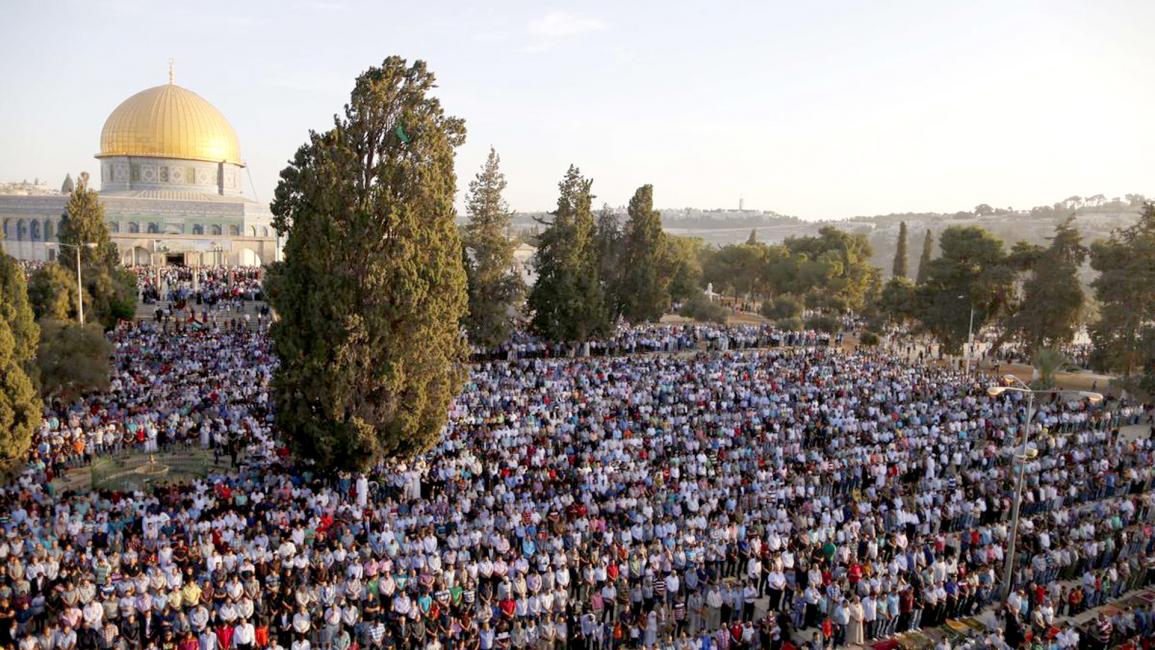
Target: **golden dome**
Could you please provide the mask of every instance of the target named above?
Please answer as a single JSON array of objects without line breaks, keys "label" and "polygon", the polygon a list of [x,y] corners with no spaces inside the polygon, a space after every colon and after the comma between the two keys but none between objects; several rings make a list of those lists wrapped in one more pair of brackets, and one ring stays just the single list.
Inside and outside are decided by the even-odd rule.
[{"label": "golden dome", "polygon": [[222,114],[206,100],[185,88],[170,83],[142,91],[126,99],[108,117],[102,130],[98,158],[112,156],[140,156],[230,163],[241,165],[240,152],[236,133]]}]

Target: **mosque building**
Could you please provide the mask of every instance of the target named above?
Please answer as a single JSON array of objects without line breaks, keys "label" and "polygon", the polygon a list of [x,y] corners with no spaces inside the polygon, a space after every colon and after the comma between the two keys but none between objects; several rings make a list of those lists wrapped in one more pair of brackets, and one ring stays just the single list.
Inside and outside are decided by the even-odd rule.
[{"label": "mosque building", "polygon": [[[170,68],[169,83],[144,90],[123,101],[106,119],[100,137],[99,163],[100,195],[113,243],[117,245],[124,264],[139,266],[180,265],[263,265],[279,259],[281,244],[273,229],[268,204],[256,202],[244,194],[245,168],[237,135],[223,114],[199,95],[174,83]],[[68,197],[63,190],[58,193],[32,192],[0,193],[0,221],[3,227],[3,251],[20,260],[51,260],[60,252],[51,244],[56,241]]]}]

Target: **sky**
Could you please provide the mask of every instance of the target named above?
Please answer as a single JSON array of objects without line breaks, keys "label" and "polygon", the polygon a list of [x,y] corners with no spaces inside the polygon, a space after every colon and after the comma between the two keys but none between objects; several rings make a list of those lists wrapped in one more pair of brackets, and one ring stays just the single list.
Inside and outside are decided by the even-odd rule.
[{"label": "sky", "polygon": [[127,96],[167,81],[168,59],[175,59],[175,81],[216,105],[236,129],[257,200],[270,200],[280,171],[311,129],[326,130],[347,99],[356,74],[392,55],[425,60],[438,79],[437,93],[447,111],[466,120],[467,141],[456,154],[459,195],[480,167],[491,145],[501,154],[510,206],[521,211],[553,209],[559,179],[572,162],[594,181],[595,204],[624,205],[638,185],[652,183],[657,207],[734,208],[739,204],[817,220],[911,211],[953,212],[978,205],[1024,208],[1079,195],[1155,194],[1154,39],[1155,3],[1148,0],[927,2],[923,0],[798,2],[722,0],[413,2],[334,0],[147,2],[124,0],[0,0],[0,182],[42,177],[57,185],[67,172],[94,171],[101,127],[108,114]]}]

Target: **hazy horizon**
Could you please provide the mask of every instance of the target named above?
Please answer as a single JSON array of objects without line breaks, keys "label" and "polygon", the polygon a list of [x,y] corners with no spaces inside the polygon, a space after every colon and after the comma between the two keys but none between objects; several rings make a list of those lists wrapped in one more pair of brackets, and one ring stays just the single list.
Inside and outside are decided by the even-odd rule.
[{"label": "hazy horizon", "polygon": [[683,2],[503,3],[498,7],[452,2],[423,7],[335,0],[170,5],[163,11],[143,2],[98,0],[54,3],[8,2],[0,37],[0,182],[39,177],[57,185],[67,172],[94,171],[101,124],[118,103],[140,90],[166,82],[168,58],[176,59],[176,81],[217,106],[236,129],[258,200],[270,200],[278,173],[311,129],[326,129],[345,103],[355,75],[392,54],[429,62],[446,112],[466,119],[467,143],[458,150],[459,193],[464,191],[492,144],[502,157],[511,208],[527,212],[552,209],[558,181],[571,162],[593,179],[596,204],[624,205],[637,185],[653,183],[656,204],[669,208],[748,208],[819,220],[904,212],[954,212],[982,203],[1020,209],[1082,194],[1154,193],[1146,154],[1155,144],[1146,115],[1155,95],[1145,76],[1155,62],[1155,44],[1145,30],[1155,17],[1155,3],[1118,0],[1087,5],[1073,2],[981,2],[966,4],[836,2],[816,7],[783,3],[734,3],[718,8]]}]

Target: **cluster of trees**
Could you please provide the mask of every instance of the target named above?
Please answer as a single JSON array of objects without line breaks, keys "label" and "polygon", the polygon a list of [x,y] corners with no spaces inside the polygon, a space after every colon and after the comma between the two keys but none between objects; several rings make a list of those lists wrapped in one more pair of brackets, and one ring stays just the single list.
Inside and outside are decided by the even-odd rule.
[{"label": "cluster of trees", "polygon": [[800,316],[802,308],[783,311],[783,305],[800,305],[810,309],[833,313],[841,313],[849,310],[860,311],[867,305],[879,281],[879,271],[868,262],[873,250],[864,236],[845,232],[834,227],[824,227],[814,236],[791,237],[778,244],[770,245],[758,242],[754,234],[744,243],[703,251],[701,261],[704,280],[720,293],[750,302],[763,303],[763,313],[769,317],[790,318]]},{"label": "cluster of trees", "polygon": [[547,227],[536,237],[536,283],[527,291],[514,262],[515,241],[510,236],[512,214],[502,195],[506,185],[498,155],[492,149],[482,169],[471,183],[467,199],[468,222],[463,229],[464,259],[468,280],[469,310],[464,321],[471,343],[490,348],[507,340],[519,318],[528,314],[533,330],[555,341],[580,342],[608,334],[619,319],[634,323],[659,320],[674,304],[701,295],[701,240],[670,236],[663,231],[660,213],[653,208],[653,186],[640,186],[630,200],[624,224],[607,205],[595,214],[593,207],[592,179],[584,177],[577,167],[571,166],[560,183],[557,209],[540,222]]},{"label": "cluster of trees", "polygon": [[[935,337],[949,352],[960,352],[972,325],[975,332],[990,324],[1001,332],[998,342],[1015,341],[1040,358],[1051,358],[1052,352],[1071,342],[1083,325],[1089,325],[1095,352],[1093,363],[1099,369],[1122,373],[1131,387],[1155,395],[1155,205],[1147,203],[1137,223],[1087,247],[1071,216],[1056,225],[1046,246],[1018,242],[1007,249],[1002,241],[979,226],[955,226],[944,229],[939,238],[940,256],[930,260],[932,247],[928,233],[916,281],[909,280],[899,255],[905,256],[905,229],[901,227],[893,277],[884,285],[870,311],[877,320],[912,323]],[[1087,319],[1089,298],[1079,277],[1080,270],[1087,262],[1098,275],[1091,284],[1098,313],[1097,319]]]},{"label": "cluster of trees", "polygon": [[106,329],[111,329],[118,321],[135,317],[137,294],[135,274],[120,266],[118,250],[111,241],[103,208],[96,191],[90,188],[88,173],[82,173],[70,194],[59,232],[59,253],[55,263],[45,264],[34,272],[29,280],[29,290],[36,319],[66,320],[79,318],[80,306],[78,302],[76,271],[78,254],[83,282],[83,308],[86,321],[96,321]]},{"label": "cluster of trees", "polygon": [[583,176],[577,167],[571,166],[559,185],[558,205],[539,237],[535,260],[537,279],[528,296],[527,308],[532,315],[531,326],[537,332],[554,341],[580,342],[608,334],[619,319],[632,323],[657,321],[676,303],[701,295],[700,242],[671,236],[663,232],[660,213],[653,208],[653,185],[638,187],[630,201],[624,225],[607,205],[595,218],[592,209],[592,180]]},{"label": "cluster of trees", "polygon": [[1155,395],[1155,203],[1147,203],[1137,224],[1114,234],[1110,239],[1095,242],[1090,248],[1090,264],[1099,274],[1092,284],[1099,307],[1099,318],[1090,329],[1095,348],[1095,361],[1101,367],[1123,373],[1125,383],[1149,395]]},{"label": "cluster of trees", "polygon": [[45,264],[35,271],[29,281],[20,265],[8,255],[0,254],[0,447],[0,463],[16,463],[25,457],[34,431],[40,424],[43,398],[69,400],[88,391],[106,388],[109,382],[111,346],[104,335],[103,323],[111,327],[119,317],[130,316],[135,309],[135,276],[119,267],[115,246],[110,242],[103,211],[95,192],[87,187],[88,176],[84,173],[73,187],[59,236],[63,251],[81,251],[80,265],[85,274],[85,306],[94,321],[85,326],[73,321],[79,314],[74,256],[62,254],[57,262]]}]

